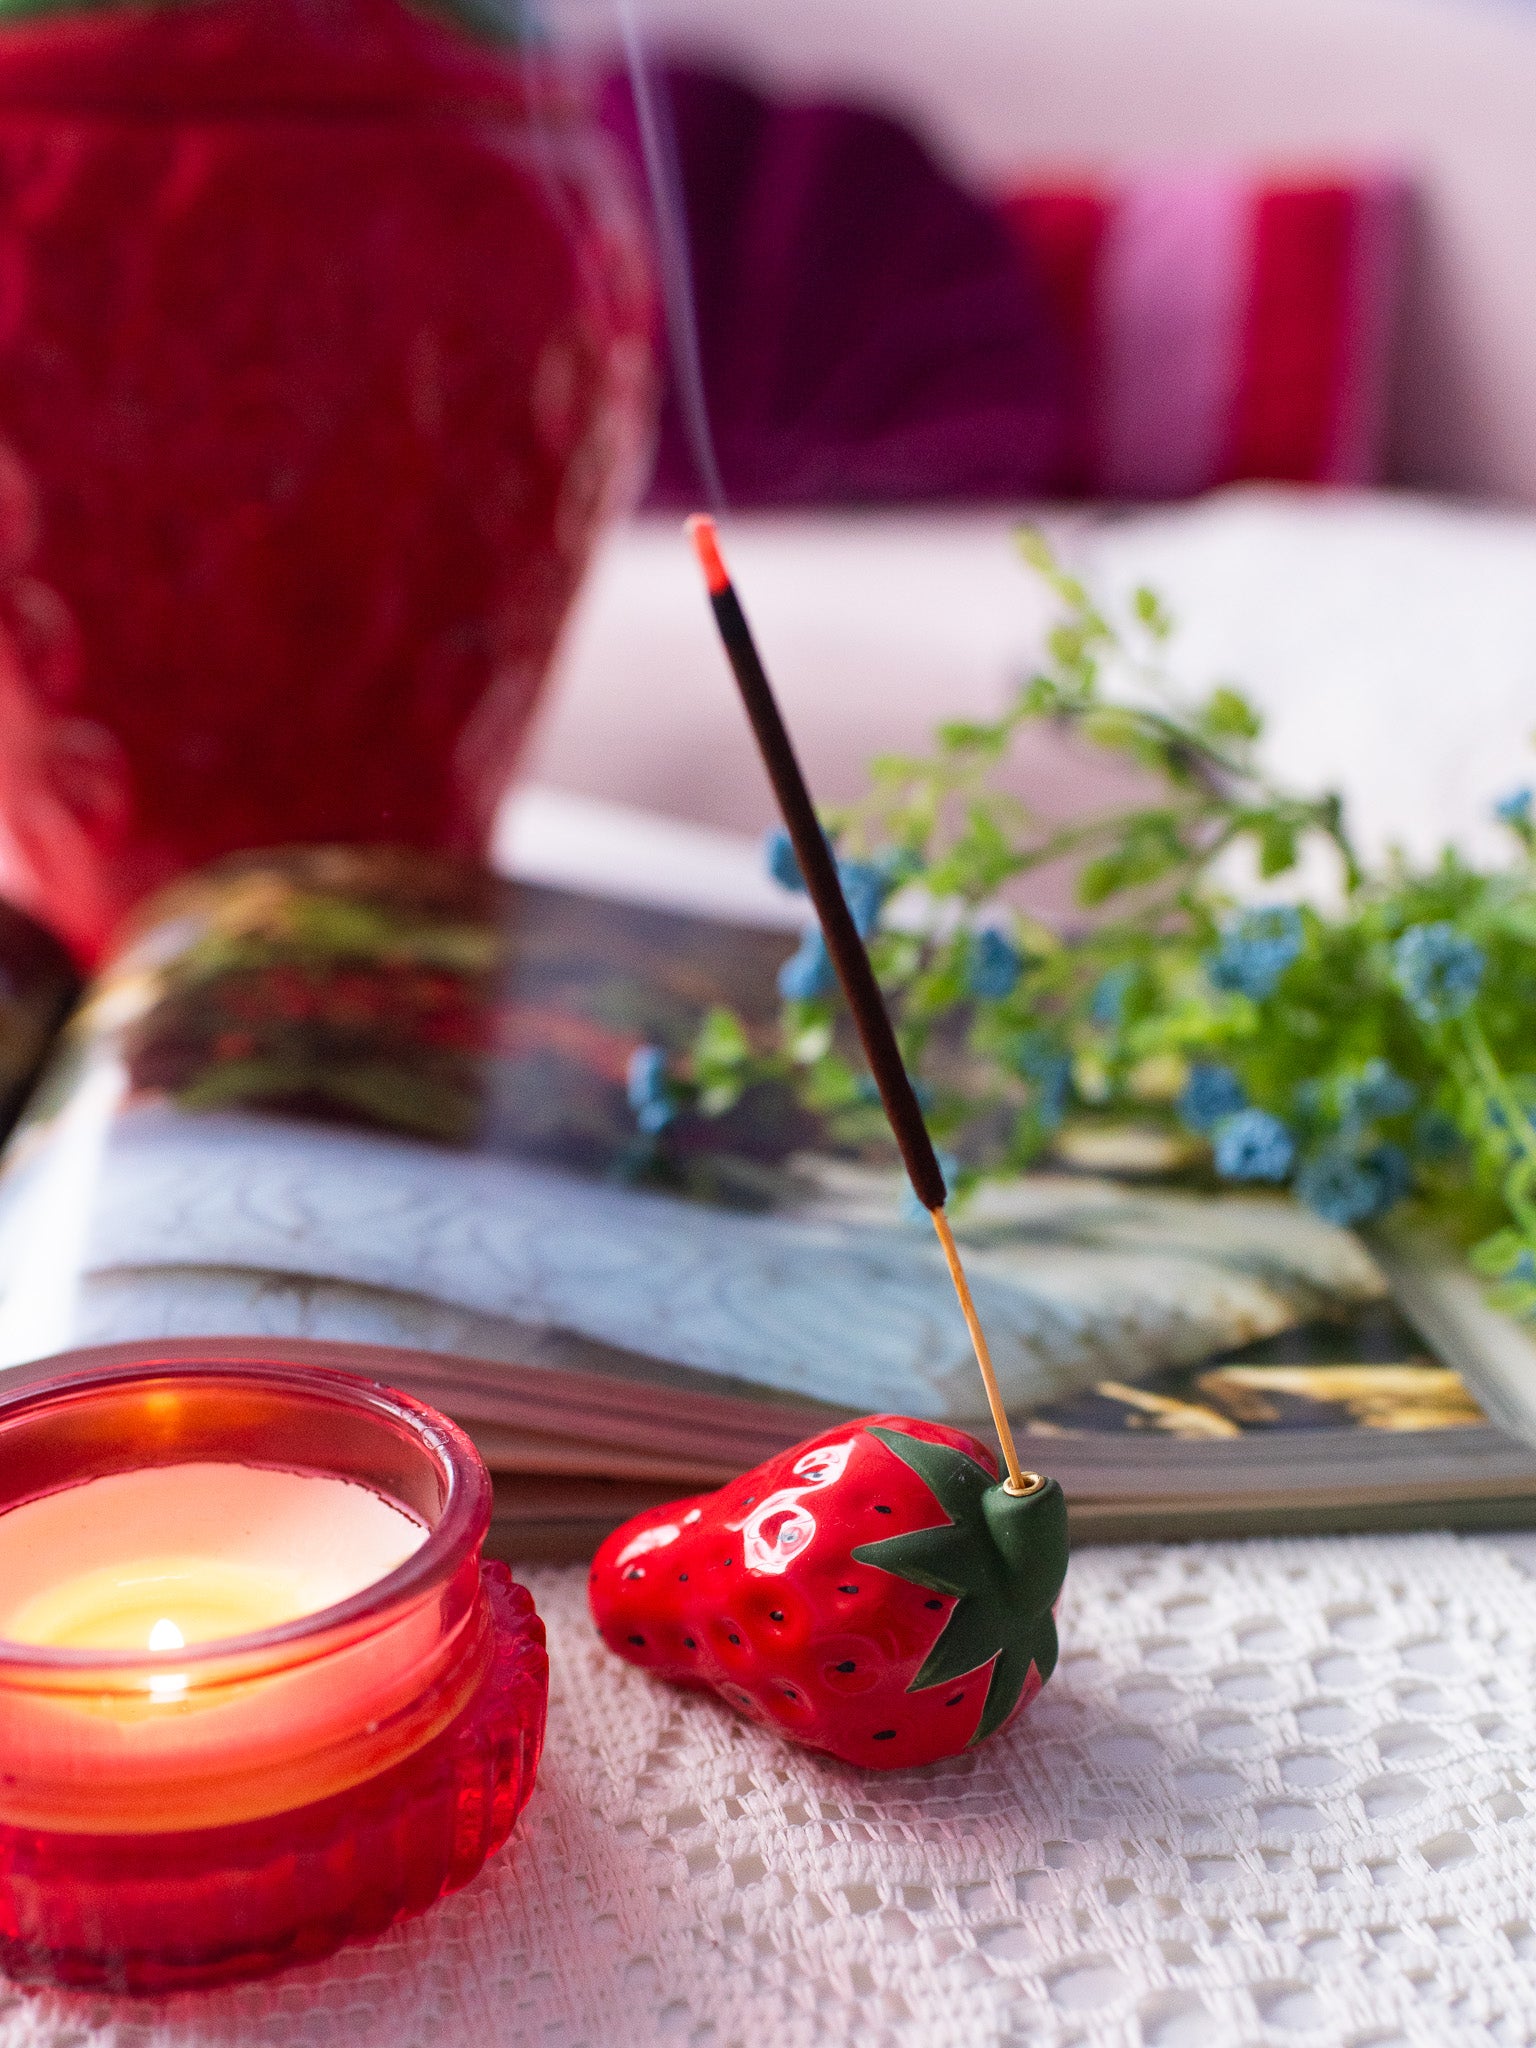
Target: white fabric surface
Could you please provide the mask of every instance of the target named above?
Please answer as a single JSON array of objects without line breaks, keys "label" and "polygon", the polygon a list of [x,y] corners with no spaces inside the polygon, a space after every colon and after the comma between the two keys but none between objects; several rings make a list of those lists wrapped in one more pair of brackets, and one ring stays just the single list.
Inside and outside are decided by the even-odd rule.
[{"label": "white fabric surface", "polygon": [[[1051,613],[1046,591],[1024,570],[1013,541],[1016,513],[959,509],[943,512],[731,516],[721,524],[728,555],[811,782],[821,802],[842,802],[862,794],[872,753],[924,747],[939,717],[993,708],[1015,666],[1037,645]],[[609,533],[583,586],[524,768],[528,780],[737,832],[756,832],[776,819],[772,795],[731,683],[694,559],[676,518],[646,515]]]},{"label": "white fabric surface", "polygon": [[1186,508],[1144,514],[1100,527],[1086,552],[1090,578],[1114,598],[1142,580],[1164,592],[1178,622],[1171,665],[1197,685],[1231,677],[1250,690],[1268,718],[1262,758],[1277,777],[1298,790],[1343,789],[1360,842],[1376,856],[1394,841],[1429,861],[1449,839],[1480,860],[1508,859],[1512,842],[1490,815],[1492,802],[1536,776],[1536,518],[1401,495],[1315,493],[1256,488],[1223,492]]},{"label": "white fabric surface", "polygon": [[258,1985],[149,2004],[18,1994],[0,2008],[0,2048],[809,2048],[845,2042],[873,2048],[1378,2048],[1536,2041],[1536,1703],[1536,1588],[1515,1560],[1532,1542],[1430,1536],[1092,1550],[1073,1561],[1063,1610],[1064,1662],[1024,1720],[970,1756],[923,1773],[865,1777],[787,1747],[713,1701],[655,1684],[602,1649],[586,1620],[582,1572],[547,1568],[528,1575],[550,1627],[554,1674],[549,1744],[537,1791],[509,1849],[464,1893],[377,1944]]}]

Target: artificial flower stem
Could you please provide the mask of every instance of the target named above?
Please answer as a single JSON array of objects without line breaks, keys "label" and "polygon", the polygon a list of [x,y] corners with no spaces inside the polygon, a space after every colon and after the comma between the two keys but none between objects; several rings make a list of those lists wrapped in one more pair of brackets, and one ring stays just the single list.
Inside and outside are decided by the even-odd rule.
[{"label": "artificial flower stem", "polygon": [[1469,1012],[1459,1019],[1463,1044],[1486,1096],[1496,1102],[1521,1156],[1504,1175],[1504,1199],[1530,1239],[1536,1243],[1536,1209],[1525,1190],[1536,1169],[1536,1138],[1532,1135],[1529,1118],[1497,1061],[1475,1016]]},{"label": "artificial flower stem", "polygon": [[1529,1116],[1499,1065],[1474,1014],[1467,1012],[1459,1019],[1464,1044],[1486,1092],[1500,1107],[1508,1123],[1511,1135],[1531,1168],[1536,1169],[1536,1133],[1532,1132]]}]

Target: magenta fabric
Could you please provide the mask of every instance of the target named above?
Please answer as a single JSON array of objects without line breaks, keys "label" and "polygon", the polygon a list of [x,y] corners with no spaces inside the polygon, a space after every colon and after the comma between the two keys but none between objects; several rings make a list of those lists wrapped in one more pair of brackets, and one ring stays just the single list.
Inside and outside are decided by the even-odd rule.
[{"label": "magenta fabric", "polygon": [[1225,457],[1242,353],[1247,246],[1247,198],[1239,182],[1229,178],[1174,174],[1142,178],[1121,195],[1107,222],[1095,285],[1095,331],[1091,341],[1096,381],[1089,488],[1112,498],[1175,498],[1197,492],[1217,480]]},{"label": "magenta fabric", "polygon": [[[671,122],[688,229],[704,391],[719,470],[731,505],[752,506],[1031,497],[1058,486],[1068,423],[1066,350],[1040,280],[993,207],[955,182],[911,131],[883,114],[846,104],[774,102],[736,79],[675,66],[654,74],[654,91]],[[675,394],[668,392],[650,501],[664,506],[698,503],[704,489]],[[614,79],[604,95],[604,119],[642,170],[638,125],[627,80]]]},{"label": "magenta fabric", "polygon": [[[1173,165],[1072,182],[1029,175],[989,192],[966,191],[901,122],[852,104],[776,101],[720,73],[671,67],[654,76],[655,103],[670,126],[695,298],[704,403],[727,503],[741,507],[1085,496],[1118,500],[1173,499],[1248,478],[1359,485],[1379,480],[1410,195],[1406,179],[1380,166],[1266,174],[1261,168]],[[651,503],[683,506],[707,496],[674,390],[665,403]],[[605,119],[641,169],[635,113],[627,82],[614,80],[605,95]]]},{"label": "magenta fabric", "polygon": [[1208,168],[1162,169],[1071,188],[1031,179],[996,196],[1024,260],[1040,273],[1072,343],[1075,398],[1070,490],[1121,499],[1171,499],[1242,479],[1366,485],[1380,478],[1397,300],[1407,247],[1411,194],[1406,178],[1380,167],[1282,174]]}]

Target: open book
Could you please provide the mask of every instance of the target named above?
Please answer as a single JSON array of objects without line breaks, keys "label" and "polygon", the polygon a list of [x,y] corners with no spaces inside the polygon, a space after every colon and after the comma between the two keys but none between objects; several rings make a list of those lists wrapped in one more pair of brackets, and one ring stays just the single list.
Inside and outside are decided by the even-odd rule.
[{"label": "open book", "polygon": [[[384,849],[313,849],[235,859],[157,898],[57,1031],[62,989],[53,960],[11,977],[33,1006],[11,1035],[47,1056],[0,1173],[0,1367],[24,1368],[61,1350],[151,1339],[203,1356],[254,1345],[374,1347],[329,1355],[420,1393],[470,1428],[497,1477],[498,1545],[514,1554],[579,1554],[641,1504],[710,1486],[842,1415],[889,1409],[987,1429],[981,1386],[936,1243],[889,1156],[840,1153],[789,1095],[758,1090],[721,1118],[684,1117],[659,1138],[639,1131],[624,1086],[637,1046],[683,1046],[712,1003],[769,1018],[783,933],[496,877],[470,865]],[[1536,1518],[1536,1350],[1447,1258],[1417,1243],[1366,1245],[1284,1200],[1058,1169],[982,1191],[955,1217],[979,1306],[1028,1459],[1063,1479],[1080,1536]]]}]

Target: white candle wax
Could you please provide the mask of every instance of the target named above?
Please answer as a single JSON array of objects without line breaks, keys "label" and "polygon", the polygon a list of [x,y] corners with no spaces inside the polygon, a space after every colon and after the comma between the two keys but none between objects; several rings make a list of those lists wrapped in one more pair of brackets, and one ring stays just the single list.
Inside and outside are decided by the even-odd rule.
[{"label": "white candle wax", "polygon": [[399,1758],[452,1718],[479,1674],[475,1659],[446,1691],[427,1685],[417,1659],[438,1640],[431,1612],[359,1624],[319,1663],[301,1653],[256,1677],[236,1653],[210,1667],[201,1660],[258,1631],[319,1614],[384,1579],[423,1546],[429,1531],[415,1515],[360,1484],[332,1474],[209,1461],[151,1466],[103,1476],[26,1501],[0,1515],[0,1645],[13,1655],[137,1651],[126,1671],[56,1672],[46,1689],[12,1688],[0,1695],[0,1753],[25,1756],[26,1785],[0,1780],[0,1822],[110,1832],[131,1815],[134,1825],[168,1828],[224,1824],[337,1791]]},{"label": "white candle wax", "polygon": [[262,1630],[333,1606],[387,1576],[418,1549],[428,1533],[419,1519],[365,1487],[333,1475],[208,1462],[156,1466],[105,1476],[26,1502],[0,1516],[0,1636],[28,1644],[60,1648],[145,1649],[160,1652]]}]

